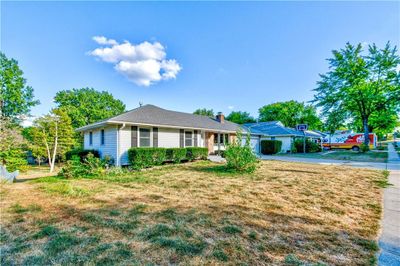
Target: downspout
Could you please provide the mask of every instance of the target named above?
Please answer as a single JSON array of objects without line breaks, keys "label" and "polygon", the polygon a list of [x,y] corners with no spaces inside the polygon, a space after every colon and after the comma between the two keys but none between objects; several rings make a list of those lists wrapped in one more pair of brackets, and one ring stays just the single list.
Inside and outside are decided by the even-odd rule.
[{"label": "downspout", "polygon": [[120,161],[120,130],[124,129],[126,125],[124,122],[122,125],[122,127],[117,126],[117,155],[116,166],[121,166]]}]

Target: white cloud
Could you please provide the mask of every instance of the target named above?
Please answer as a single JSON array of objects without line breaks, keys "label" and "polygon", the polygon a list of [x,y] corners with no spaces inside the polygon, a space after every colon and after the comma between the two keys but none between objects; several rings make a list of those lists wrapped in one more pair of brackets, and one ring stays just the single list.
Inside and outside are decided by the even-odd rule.
[{"label": "white cloud", "polygon": [[107,45],[107,47],[99,47],[90,52],[88,54],[96,57],[105,62],[114,64],[114,69],[123,75],[129,80],[140,86],[149,86],[162,80],[175,79],[177,75],[182,68],[175,59],[166,59],[165,47],[161,43],[157,42],[150,43],[146,41],[139,44],[132,44],[128,41],[124,41],[123,43],[119,43],[114,40],[101,36],[94,36],[93,40],[102,45]]},{"label": "white cloud", "polygon": [[107,39],[106,37],[102,36],[94,36],[92,39],[96,42],[101,45],[115,45],[118,43],[115,40],[111,39]]},{"label": "white cloud", "polygon": [[234,106],[228,106],[228,109],[233,110],[234,108]]}]

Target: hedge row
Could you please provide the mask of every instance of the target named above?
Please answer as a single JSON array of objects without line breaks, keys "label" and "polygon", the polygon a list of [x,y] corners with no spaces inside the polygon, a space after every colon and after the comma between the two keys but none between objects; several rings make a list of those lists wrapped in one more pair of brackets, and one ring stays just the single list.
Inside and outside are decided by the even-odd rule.
[{"label": "hedge row", "polygon": [[282,145],[282,141],[278,140],[262,140],[261,143],[261,153],[264,154],[275,154],[281,151]]},{"label": "hedge row", "polygon": [[[312,141],[308,139],[306,141],[306,153],[310,153],[319,152],[321,151],[321,145]],[[294,142],[294,146],[295,148],[298,153],[302,153],[304,148],[303,145],[303,139],[296,139]]]},{"label": "hedge row", "polygon": [[208,154],[208,149],[200,147],[176,148],[149,148],[139,147],[137,148],[130,148],[128,151],[128,157],[130,162],[133,169],[141,169],[150,167],[160,165],[164,162],[171,161],[169,162],[179,163],[182,161],[187,160],[192,161],[198,159],[206,159]]},{"label": "hedge row", "polygon": [[95,150],[91,150],[87,149],[88,150],[77,148],[79,149],[74,149],[70,151],[66,152],[66,160],[71,160],[73,156],[78,156],[81,160],[82,163],[84,159],[85,158],[86,158],[89,153],[93,154],[94,157],[99,158],[100,158],[100,156],[99,151]]}]

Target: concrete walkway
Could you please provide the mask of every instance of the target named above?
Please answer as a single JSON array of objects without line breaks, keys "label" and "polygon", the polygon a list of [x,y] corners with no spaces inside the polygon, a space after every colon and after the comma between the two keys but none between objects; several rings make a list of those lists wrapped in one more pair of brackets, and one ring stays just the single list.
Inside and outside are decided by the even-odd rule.
[{"label": "concrete walkway", "polygon": [[388,162],[393,164],[393,169],[391,169],[389,177],[389,183],[393,185],[384,190],[384,206],[381,235],[379,241],[380,250],[379,259],[379,265],[386,266],[400,266],[400,160],[398,155],[394,148],[393,144],[388,145]]}]

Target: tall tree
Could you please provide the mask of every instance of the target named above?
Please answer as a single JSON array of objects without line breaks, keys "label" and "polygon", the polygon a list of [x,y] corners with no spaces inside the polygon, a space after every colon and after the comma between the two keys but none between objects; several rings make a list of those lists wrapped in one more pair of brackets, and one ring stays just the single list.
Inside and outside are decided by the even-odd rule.
[{"label": "tall tree", "polygon": [[[378,49],[375,44],[369,46],[368,50],[365,54],[360,43],[357,45],[346,44],[345,48],[338,51],[334,49],[332,58],[328,59],[330,70],[325,74],[320,75],[321,80],[317,82],[318,86],[315,90],[314,101],[318,106],[322,107],[322,114],[328,121],[332,120],[332,116],[339,118],[343,121],[361,119],[364,135],[364,143],[368,146],[370,128],[372,120],[385,114],[389,114],[398,113],[400,106],[400,73],[396,69],[400,63],[400,59],[397,53],[397,47],[391,47],[389,41],[383,49]],[[386,117],[391,121],[395,118]]]},{"label": "tall tree", "polygon": [[26,168],[27,163],[25,150],[26,143],[21,133],[21,127],[15,125],[9,117],[0,117],[0,164],[6,166],[8,171],[13,171],[17,170],[24,171]]},{"label": "tall tree", "polygon": [[21,116],[29,114],[31,108],[39,103],[39,101],[34,99],[33,88],[29,86],[26,86],[26,79],[23,78],[23,71],[19,68],[18,63],[15,59],[8,59],[4,53],[0,52],[0,116],[9,118],[11,122],[18,123],[22,120]]},{"label": "tall tree", "polygon": [[226,118],[226,120],[239,124],[249,123],[253,123],[256,121],[248,112],[236,111],[232,111]]},{"label": "tall tree", "polygon": [[39,118],[34,121],[34,125],[31,131],[33,143],[38,146],[41,146],[45,148],[50,168],[50,172],[53,172],[55,167],[55,161],[57,156],[62,156],[74,145],[74,141],[73,137],[74,133],[72,126],[71,120],[67,113],[62,109],[53,109],[50,114],[44,116]]},{"label": "tall tree", "polygon": [[71,119],[73,128],[77,128],[113,116],[117,115],[125,111],[125,104],[120,100],[114,98],[113,95],[105,91],[100,92],[95,90],[92,88],[82,88],[80,89],[65,90],[57,92],[55,98],[55,102],[58,108],[63,109]]},{"label": "tall tree", "polygon": [[216,116],[214,114],[214,113],[213,109],[209,109],[203,108],[202,109],[198,109],[193,112],[193,114],[202,115],[212,117]]},{"label": "tall tree", "polygon": [[23,136],[27,142],[27,149],[31,152],[33,157],[37,160],[39,166],[40,166],[43,159],[47,157],[47,151],[45,146],[43,146],[41,141],[36,141],[35,136],[35,128],[31,126],[32,127],[27,127],[23,128],[22,133]]},{"label": "tall tree", "polygon": [[259,110],[259,120],[263,122],[268,121],[281,121],[285,126],[294,128],[298,124],[308,124],[311,129],[321,129],[322,123],[318,116],[315,108],[311,105],[306,105],[305,103],[292,100],[291,101],[279,102],[263,106]]}]

